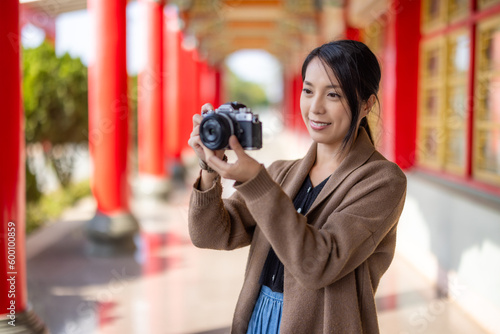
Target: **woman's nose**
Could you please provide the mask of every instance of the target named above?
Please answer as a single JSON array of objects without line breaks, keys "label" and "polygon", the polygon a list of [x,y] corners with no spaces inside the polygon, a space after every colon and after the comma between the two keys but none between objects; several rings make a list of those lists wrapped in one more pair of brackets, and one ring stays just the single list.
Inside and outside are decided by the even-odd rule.
[{"label": "woman's nose", "polygon": [[319,98],[314,98],[311,104],[311,108],[310,111],[315,114],[323,114],[325,111],[323,101]]}]

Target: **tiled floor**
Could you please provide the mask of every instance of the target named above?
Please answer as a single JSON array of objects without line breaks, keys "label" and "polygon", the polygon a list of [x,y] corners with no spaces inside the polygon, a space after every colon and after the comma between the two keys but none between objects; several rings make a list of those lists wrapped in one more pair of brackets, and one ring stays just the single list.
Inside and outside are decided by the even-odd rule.
[{"label": "tiled floor", "polygon": [[[133,256],[102,258],[86,255],[86,240],[82,231],[85,220],[91,217],[94,211],[93,199],[86,199],[66,215],[74,219],[60,221],[30,237],[28,244],[29,299],[38,315],[44,320],[53,334],[81,334],[173,333],[180,334],[227,333],[242,280],[247,253],[247,249],[230,252],[222,252],[197,249],[190,243],[186,227],[186,215],[188,190],[179,190],[167,203],[143,201],[134,203],[134,209],[143,229],[138,241],[139,248]],[[395,261],[381,283],[377,296],[381,332],[389,334],[437,333],[486,333],[479,328],[451,302],[433,299],[433,290],[411,265],[397,255]]]},{"label": "tiled floor", "polygon": [[[165,202],[146,200],[133,200],[133,211],[140,223],[142,231],[136,240],[139,248],[132,256],[100,257],[88,255],[88,245],[83,232],[85,221],[91,218],[95,211],[95,202],[89,198],[82,201],[64,215],[60,221],[38,231],[29,237],[27,243],[29,299],[35,311],[44,321],[53,334],[200,334],[228,333],[232,315],[242,281],[248,249],[224,252],[197,249],[191,244],[187,231],[187,214],[189,187],[180,186]],[[381,333],[394,334],[434,333],[438,334],[453,333],[476,334],[485,333],[451,301],[433,299],[433,289],[410,264],[397,255],[389,271],[382,280],[377,296]],[[279,142],[284,146],[275,148],[283,153],[282,147],[294,147],[294,154],[300,156],[306,146],[299,147],[295,138],[286,138]],[[273,151],[256,152],[260,162],[273,158]],[[232,190],[228,183],[226,194]],[[187,178],[192,181],[194,176],[190,174]]]}]

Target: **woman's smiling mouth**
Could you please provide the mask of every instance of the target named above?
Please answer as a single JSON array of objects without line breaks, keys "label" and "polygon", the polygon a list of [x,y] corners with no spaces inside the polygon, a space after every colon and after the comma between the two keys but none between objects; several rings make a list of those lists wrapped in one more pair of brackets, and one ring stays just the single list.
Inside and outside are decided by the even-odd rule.
[{"label": "woman's smiling mouth", "polygon": [[332,124],[330,123],[321,122],[310,120],[309,121],[310,125],[312,129],[317,130],[321,130],[325,128],[330,125]]}]

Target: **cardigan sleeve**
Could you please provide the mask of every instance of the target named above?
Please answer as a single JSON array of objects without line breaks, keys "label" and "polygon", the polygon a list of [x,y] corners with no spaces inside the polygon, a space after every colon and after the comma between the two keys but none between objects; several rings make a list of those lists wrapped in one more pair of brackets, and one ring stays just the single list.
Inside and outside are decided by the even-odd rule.
[{"label": "cardigan sleeve", "polygon": [[[219,179],[215,181],[212,187],[204,192],[197,189],[201,178],[198,178],[194,184],[190,200],[188,215],[188,225],[190,237],[194,245],[200,248],[206,248],[220,250],[230,250],[246,246],[251,243],[256,224],[254,219],[247,207],[244,199],[238,191],[234,192],[228,199],[222,199],[222,185]],[[266,173],[269,177],[278,178],[280,174],[286,173],[287,167],[289,168],[295,161],[288,163],[285,161],[277,161],[269,166]],[[235,187],[240,183],[236,182]],[[267,170],[263,166],[262,170]]]},{"label": "cardigan sleeve", "polygon": [[236,192],[228,199],[222,199],[222,186],[220,179],[214,182],[213,186],[204,192],[197,189],[201,178],[198,178],[195,183],[191,194],[188,215],[188,227],[191,240],[196,247],[220,250],[230,250],[246,246],[250,244],[255,226],[255,222],[249,212],[241,195]]},{"label": "cardigan sleeve", "polygon": [[386,161],[378,170],[362,173],[337,207],[333,209],[326,222],[320,229],[307,223],[307,218],[296,211],[292,201],[263,168],[257,177],[237,187],[250,212],[287,270],[306,288],[319,289],[328,286],[354,270],[374,253],[378,245],[397,223],[403,207],[406,193],[406,176],[396,165]]}]

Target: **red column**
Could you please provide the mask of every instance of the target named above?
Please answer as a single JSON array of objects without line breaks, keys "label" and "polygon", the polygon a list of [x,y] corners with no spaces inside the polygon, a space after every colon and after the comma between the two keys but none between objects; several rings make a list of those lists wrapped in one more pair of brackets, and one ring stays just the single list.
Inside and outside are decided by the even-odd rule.
[{"label": "red column", "polygon": [[202,60],[200,63],[200,81],[199,83],[200,87],[199,100],[200,104],[211,103],[216,109],[219,105],[215,105],[215,97],[217,88],[216,87],[216,71],[213,67],[209,66],[206,60]]},{"label": "red column", "polygon": [[131,240],[132,235],[138,230],[138,224],[130,213],[128,200],[130,194],[128,182],[129,112],[127,93],[126,48],[126,0],[88,0],[88,9],[94,23],[92,40],[95,44],[95,58],[89,62],[89,145],[93,166],[91,185],[94,196],[97,202],[97,215],[87,226],[89,234],[95,241],[99,240],[114,241]]},{"label": "red column", "polygon": [[34,320],[26,316],[28,310],[27,297],[25,242],[25,151],[23,114],[21,102],[20,42],[19,27],[19,0],[1,0],[0,5],[0,57],[0,63],[2,75],[0,82],[0,100],[2,104],[2,122],[0,122],[0,139],[4,152],[4,160],[0,165],[0,174],[2,179],[0,187],[0,272],[0,332],[14,332],[25,333],[43,330],[44,326],[35,315]]},{"label": "red column", "polygon": [[[19,43],[11,43],[12,38],[19,35],[18,21],[19,5],[17,0],[8,0],[0,2],[0,29],[1,47],[0,58],[3,74],[0,83],[0,101],[2,101],[3,107],[0,137],[6,151],[3,155],[9,159],[0,165],[0,174],[2,178],[0,193],[2,239],[1,256],[0,260],[3,273],[0,283],[1,290],[0,307],[0,314],[5,314],[11,300],[15,301],[15,312],[24,311],[27,306],[25,253],[24,255],[25,241],[25,201],[24,197],[25,179],[24,163],[25,159],[23,116],[21,102],[20,61]],[[11,272],[17,272],[15,283],[17,289],[14,298],[7,298],[10,285],[7,280]],[[15,255],[15,262],[14,267],[9,267],[9,254]],[[11,228],[15,236],[9,235]]]},{"label": "red column", "polygon": [[416,126],[418,98],[418,48],[420,36],[420,6],[418,1],[399,1],[393,0],[390,12],[391,16],[388,20],[386,40],[386,45],[384,51],[384,63],[382,75],[384,81],[383,92],[384,135],[382,153],[389,159],[395,162],[402,168],[409,168],[414,164],[415,156]]},{"label": "red column", "polygon": [[283,115],[285,126],[290,129],[294,131],[298,131],[302,122],[301,112],[300,111],[300,95],[302,87],[302,79],[300,74],[287,74],[284,79],[284,98],[283,102],[284,106],[284,110]]},{"label": "red column", "polygon": [[305,125],[301,114],[300,103],[300,99],[302,87],[303,85],[301,73],[296,73],[293,78],[293,86],[292,90],[293,102],[293,107],[292,111],[294,116],[294,124],[295,130],[307,133],[307,129]]},{"label": "red column", "polygon": [[179,128],[180,152],[184,149],[188,147],[187,141],[192,130],[192,118],[195,113],[200,113],[201,109],[201,105],[199,103],[199,73],[196,61],[197,57],[197,50],[194,48],[185,48],[184,45],[181,49],[180,69],[179,88],[179,115]]},{"label": "red column", "polygon": [[292,89],[293,83],[290,75],[286,75],[286,70],[283,79],[284,84],[283,87],[283,96],[282,107],[283,109],[282,114],[284,126],[289,129],[293,128],[292,118],[292,110],[293,102]]},{"label": "red column", "polygon": [[217,107],[216,108],[221,105],[224,97],[222,96],[223,88],[222,76],[222,72],[221,68],[219,66],[215,67],[215,81],[214,102],[214,107]]},{"label": "red column", "polygon": [[344,31],[345,39],[359,41],[360,39],[360,33],[359,29],[355,28],[350,25],[349,26],[348,13],[347,15],[349,8],[349,0],[345,0],[344,5],[345,9],[343,14],[344,18]]},{"label": "red column", "polygon": [[202,88],[202,82],[204,78],[205,74],[202,72],[206,71],[205,65],[203,59],[199,53],[197,49],[196,51],[193,55],[194,63],[197,79],[198,80],[196,80],[198,93],[196,97],[193,97],[196,99],[195,104],[200,106],[204,103],[202,99],[202,95],[206,95]]},{"label": "red column", "polygon": [[138,80],[138,125],[139,189],[141,193],[161,196],[167,192],[166,173],[163,152],[163,82],[164,78],[163,47],[163,24],[164,16],[163,11],[164,5],[162,1],[140,0],[140,5],[145,13],[147,25],[145,38],[146,42],[146,52],[147,58],[145,68],[139,73]]},{"label": "red column", "polygon": [[346,26],[345,32],[346,38],[347,39],[351,40],[355,40],[359,41],[360,37],[360,33],[359,29],[351,27],[352,26]]},{"label": "red column", "polygon": [[163,125],[165,134],[164,139],[164,156],[167,162],[169,171],[172,171],[179,162],[181,150],[179,123],[179,119],[181,111],[179,98],[180,82],[180,54],[181,50],[182,34],[180,30],[180,21],[176,9],[172,7],[167,7],[165,11],[164,30],[164,36],[165,40],[164,47],[164,68],[166,72],[165,83],[163,88],[164,108],[164,123]]}]

